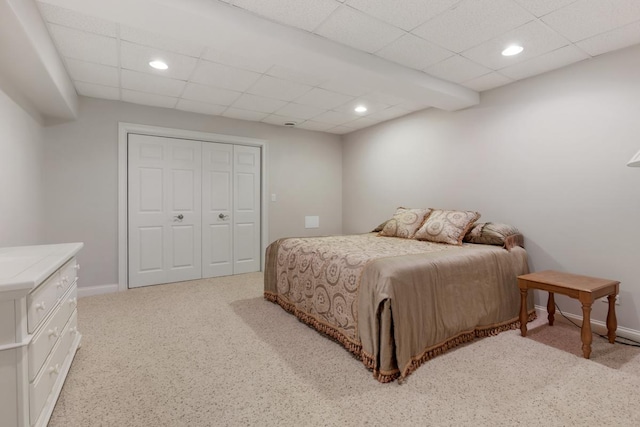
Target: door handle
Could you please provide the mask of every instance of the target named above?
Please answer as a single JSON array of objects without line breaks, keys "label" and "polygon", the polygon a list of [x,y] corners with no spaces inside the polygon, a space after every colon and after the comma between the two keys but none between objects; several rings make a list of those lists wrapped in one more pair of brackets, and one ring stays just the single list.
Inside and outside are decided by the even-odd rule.
[{"label": "door handle", "polygon": [[184,217],[183,214],[178,214],[180,215],[174,216],[174,221],[182,221]]},{"label": "door handle", "polygon": [[226,220],[229,218],[229,215],[226,215],[222,213],[221,212],[218,216],[219,219]]}]

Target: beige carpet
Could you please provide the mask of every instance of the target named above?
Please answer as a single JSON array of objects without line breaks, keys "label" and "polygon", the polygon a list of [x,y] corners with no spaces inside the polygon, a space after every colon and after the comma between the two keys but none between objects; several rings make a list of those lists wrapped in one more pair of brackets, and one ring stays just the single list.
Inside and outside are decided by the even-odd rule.
[{"label": "beige carpet", "polygon": [[50,422],[50,426],[273,426],[451,425],[640,426],[640,351],[636,348],[610,344],[595,335],[591,361],[580,357],[579,329],[568,325],[545,326],[542,318],[530,325],[530,337],[522,338],[517,330],[475,341],[427,362],[403,383],[379,384],[365,367],[338,344],[323,337],[275,305],[262,299],[262,274],[256,274],[157,286],[79,300],[79,327],[83,335],[83,341]]}]

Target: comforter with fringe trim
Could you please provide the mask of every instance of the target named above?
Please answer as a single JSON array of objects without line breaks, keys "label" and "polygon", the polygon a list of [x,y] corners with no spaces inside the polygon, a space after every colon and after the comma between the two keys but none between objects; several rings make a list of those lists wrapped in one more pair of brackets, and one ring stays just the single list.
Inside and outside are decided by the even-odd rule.
[{"label": "comforter with fringe trim", "polygon": [[[457,246],[381,236],[372,233],[362,235],[280,239],[267,247],[264,298],[276,303],[302,321],[339,342],[364,363],[378,381],[387,382],[405,378],[426,361],[460,344],[476,338],[519,327],[518,317],[520,297],[516,276],[528,273],[527,254],[522,247],[514,247],[509,250],[489,245],[466,244]],[[529,299],[530,318],[534,318],[533,301]]]}]

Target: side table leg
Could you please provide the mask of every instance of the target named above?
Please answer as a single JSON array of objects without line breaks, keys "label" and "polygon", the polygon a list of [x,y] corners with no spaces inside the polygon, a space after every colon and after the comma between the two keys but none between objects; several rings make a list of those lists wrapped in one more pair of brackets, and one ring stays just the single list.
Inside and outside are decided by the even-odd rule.
[{"label": "side table leg", "polygon": [[547,307],[548,317],[548,321],[550,326],[553,326],[555,317],[555,305],[554,294],[553,292],[549,292]]},{"label": "side table leg", "polygon": [[608,302],[609,304],[607,318],[607,322],[608,336],[609,342],[613,344],[615,342],[617,326],[617,320],[615,311],[615,307],[616,295],[612,294],[608,296]]},{"label": "side table leg", "polygon": [[520,320],[520,324],[521,336],[526,337],[527,333],[527,322],[528,318],[527,311],[527,299],[528,289],[520,289],[521,299],[520,315],[519,316]]},{"label": "side table leg", "polygon": [[583,355],[585,359],[589,359],[591,351],[592,335],[590,322],[591,302],[582,302],[583,322],[581,330],[581,334]]}]

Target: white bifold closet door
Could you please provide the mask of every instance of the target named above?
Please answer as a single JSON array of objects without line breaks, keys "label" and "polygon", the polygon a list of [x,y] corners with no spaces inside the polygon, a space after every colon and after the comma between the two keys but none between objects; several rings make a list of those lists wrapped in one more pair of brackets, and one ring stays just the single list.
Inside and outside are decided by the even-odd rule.
[{"label": "white bifold closet door", "polygon": [[128,214],[129,262],[129,287],[135,287],[201,278],[201,142],[151,136],[130,134],[128,138],[129,151],[128,162]]},{"label": "white bifold closet door", "polygon": [[203,278],[260,271],[260,228],[261,212],[260,197],[261,167],[260,148],[254,147],[214,143],[203,143],[203,181],[202,204],[203,208],[202,261]]},{"label": "white bifold closet door", "polygon": [[129,135],[129,252],[129,287],[134,287],[251,272],[260,271],[261,183],[261,152],[259,147],[204,142],[140,135]]}]

